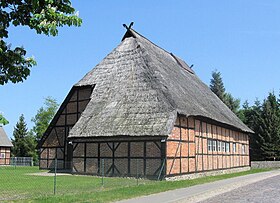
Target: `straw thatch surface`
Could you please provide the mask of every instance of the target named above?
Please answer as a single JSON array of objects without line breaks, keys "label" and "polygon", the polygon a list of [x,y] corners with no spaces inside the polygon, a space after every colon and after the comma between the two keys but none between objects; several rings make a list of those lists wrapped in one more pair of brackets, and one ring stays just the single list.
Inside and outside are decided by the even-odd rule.
[{"label": "straw thatch surface", "polygon": [[13,146],[7,135],[4,130],[2,126],[0,126],[0,147],[13,147]]},{"label": "straw thatch surface", "polygon": [[141,136],[145,135],[154,136],[165,136],[169,135],[171,131],[178,113],[188,116],[200,116],[214,120],[231,126],[245,132],[252,132],[249,128],[240,121],[218,98],[194,73],[184,61],[160,48],[133,30],[130,30],[119,46],[112,51],[104,60],[88,73],[74,86],[95,85],[90,102],[75,125],[70,132],[69,137],[119,136],[117,135]]}]

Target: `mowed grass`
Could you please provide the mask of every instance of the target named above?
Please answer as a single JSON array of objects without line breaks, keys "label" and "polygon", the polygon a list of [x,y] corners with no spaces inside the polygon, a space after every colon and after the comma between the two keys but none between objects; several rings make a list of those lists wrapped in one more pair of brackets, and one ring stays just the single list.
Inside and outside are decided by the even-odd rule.
[{"label": "mowed grass", "polygon": [[206,183],[239,176],[267,171],[272,169],[253,169],[248,171],[230,174],[215,176],[210,176],[191,180],[173,181],[161,181],[139,180],[139,185],[137,185],[137,181],[132,178],[104,178],[104,186],[102,186],[102,178],[91,176],[78,176],[74,175],[66,176],[57,176],[57,192],[55,196],[53,193],[54,177],[50,177],[29,175],[30,173],[43,172],[36,167],[18,167],[16,170],[11,167],[0,167],[0,174],[1,186],[0,201],[6,200],[10,201],[29,202],[108,202],[131,198],[165,191],[175,189]]},{"label": "mowed grass", "polygon": [[[48,172],[43,170],[39,170],[38,167],[6,167],[0,167],[0,186],[1,190],[0,197],[0,202],[4,200],[28,199],[31,199],[37,197],[46,197],[54,195],[54,174],[50,173],[51,176],[42,176],[42,172]],[[95,192],[111,190],[117,188],[124,187],[128,187],[133,185],[137,185],[136,179],[128,178],[104,178],[102,183],[102,178],[93,176],[79,175],[57,175],[56,180],[56,195],[69,194],[74,195],[84,193],[91,193]],[[150,180],[139,180],[139,184],[145,184],[151,182]]]}]

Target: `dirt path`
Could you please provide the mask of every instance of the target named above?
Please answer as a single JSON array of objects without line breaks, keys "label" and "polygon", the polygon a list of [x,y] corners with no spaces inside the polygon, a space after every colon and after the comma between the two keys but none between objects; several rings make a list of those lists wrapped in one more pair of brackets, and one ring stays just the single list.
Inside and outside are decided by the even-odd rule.
[{"label": "dirt path", "polygon": [[[27,175],[42,176],[54,176],[55,174],[55,173],[46,171],[47,172],[44,172],[30,173],[25,174]],[[73,174],[67,173],[56,173],[57,177],[58,176],[68,176]]]}]

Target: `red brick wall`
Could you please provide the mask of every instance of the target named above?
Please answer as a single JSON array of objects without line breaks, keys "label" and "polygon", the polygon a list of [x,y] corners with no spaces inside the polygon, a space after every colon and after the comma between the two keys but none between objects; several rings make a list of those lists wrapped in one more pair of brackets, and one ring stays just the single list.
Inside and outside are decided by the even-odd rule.
[{"label": "red brick wall", "polygon": [[[221,169],[227,169],[236,167],[249,166],[249,142],[248,135],[246,134],[215,125],[190,117],[189,118],[183,117],[178,118],[170,135],[167,140],[166,147],[167,164],[166,169],[166,175],[172,175],[189,173],[205,171]],[[229,152],[222,150],[218,150],[218,141],[230,144],[229,145]],[[208,140],[212,140],[217,143],[216,150],[208,150]],[[233,152],[233,145],[236,144],[236,152]]]},{"label": "red brick wall", "polygon": [[[10,153],[11,148],[9,147],[0,147],[0,165],[8,165],[10,164],[10,160],[11,152]],[[1,154],[5,155],[4,156],[4,158],[1,158]]]},{"label": "red brick wall", "polygon": [[166,156],[167,160],[166,169],[166,175],[174,174],[187,173],[195,171],[195,154],[196,144],[195,140],[194,119],[190,118],[180,118],[182,119],[177,119],[174,127],[171,133],[166,142]]}]

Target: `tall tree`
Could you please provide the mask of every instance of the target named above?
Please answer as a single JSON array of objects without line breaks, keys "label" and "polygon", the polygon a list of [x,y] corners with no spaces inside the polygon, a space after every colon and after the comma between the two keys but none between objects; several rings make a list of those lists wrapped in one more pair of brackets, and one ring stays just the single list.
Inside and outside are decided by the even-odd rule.
[{"label": "tall tree", "polygon": [[43,106],[38,110],[36,115],[32,119],[33,124],[34,122],[34,126],[32,129],[32,131],[35,135],[37,142],[40,140],[47,128],[54,116],[58,108],[58,104],[56,100],[55,99],[51,97],[46,97],[48,98],[45,98],[44,106]]},{"label": "tall tree", "polygon": [[225,89],[224,85],[222,80],[221,73],[216,70],[212,72],[212,79],[210,81],[210,88],[214,94],[215,93],[222,101],[224,101]]},{"label": "tall tree", "polygon": [[14,128],[13,135],[12,143],[13,145],[12,152],[13,156],[20,157],[32,157],[36,159],[37,155],[36,154],[36,147],[35,138],[31,135],[28,132],[27,125],[24,118],[24,115],[22,114],[19,119],[19,120]]},{"label": "tall tree", "polygon": [[75,10],[71,5],[70,0],[1,0],[0,3],[0,85],[3,85],[9,81],[14,83],[21,82],[30,75],[30,68],[36,64],[36,61],[32,58],[26,57],[26,50],[22,47],[11,48],[11,45],[6,42],[8,35],[8,29],[11,25],[16,26],[25,26],[35,30],[38,34],[42,34],[55,36],[59,33],[57,28],[65,25],[72,26],[81,26],[82,20],[76,15]]},{"label": "tall tree", "polygon": [[280,111],[279,104],[276,97],[273,93],[269,93],[269,94],[266,100],[264,100],[262,107],[262,113],[260,123],[259,135],[261,140],[261,149],[266,160],[273,160],[275,159],[280,160]]}]

